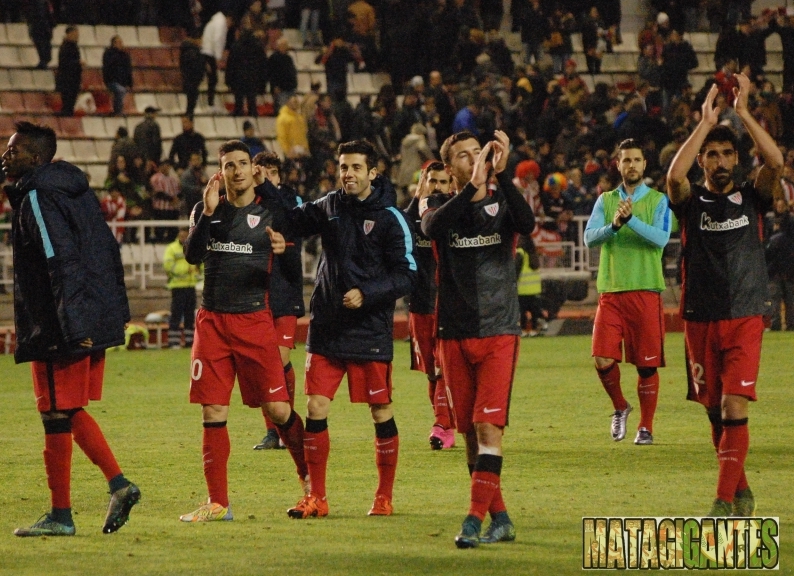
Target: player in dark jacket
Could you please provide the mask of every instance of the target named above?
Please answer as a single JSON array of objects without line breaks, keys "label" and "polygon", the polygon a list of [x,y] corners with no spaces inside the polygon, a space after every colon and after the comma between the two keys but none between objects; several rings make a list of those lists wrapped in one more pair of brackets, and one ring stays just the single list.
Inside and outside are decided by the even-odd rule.
[{"label": "player in dark jacket", "polygon": [[[375,425],[376,439],[375,443],[379,482],[370,515],[390,515],[392,511],[392,493],[398,453],[399,439],[391,405],[391,364],[393,357],[393,318],[396,300],[410,292],[416,273],[411,230],[403,213],[394,206],[396,195],[389,181],[377,174],[375,148],[366,141],[353,141],[339,145],[340,177],[344,187],[312,203],[302,204],[288,213],[287,230],[304,237],[320,233],[323,249],[311,302],[311,318],[308,337],[305,388],[309,398],[304,447],[311,480],[311,493],[287,513],[293,518],[328,515],[325,481],[330,444],[327,423],[330,404],[346,372],[351,402],[368,403]],[[264,182],[262,193],[272,197],[277,192],[271,183]]]},{"label": "player in dark jacket", "polygon": [[72,438],[109,480],[111,498],[103,532],[114,532],[126,523],[131,508],[140,498],[140,490],[125,478],[98,425],[85,409],[89,401],[101,399],[105,349],[124,343],[124,327],[130,318],[119,248],[103,217],[99,204],[82,171],[66,162],[50,163],[56,151],[56,137],[53,129],[20,121],[1,160],[6,178],[16,183],[8,194],[13,208],[14,286],[17,345],[15,359],[17,363],[32,362],[34,389],[45,432],[44,460],[52,499],[52,510],[31,526],[15,530],[17,536],[68,536],[76,534],[71,512],[70,490]]},{"label": "player in dark jacket", "polygon": [[[468,464],[471,472],[471,502],[469,512],[455,541],[459,548],[477,547],[480,542],[491,543],[515,539],[515,530],[507,514],[500,486],[502,462],[502,437],[508,421],[509,402],[521,333],[514,261],[517,234],[530,234],[534,227],[534,214],[505,171],[510,142],[504,132],[495,131],[496,140],[481,147],[473,133],[459,131],[442,144],[441,155],[457,183],[458,193],[454,195],[430,195],[420,206],[423,232],[433,239],[438,255],[438,339],[442,371],[449,385],[458,431],[466,436]],[[489,511],[492,523],[480,538],[481,522]],[[499,186],[492,190],[488,185],[492,165]]]},{"label": "player in dark jacket", "polygon": [[[270,278],[270,303],[277,335],[280,353],[290,399],[290,405],[294,407],[295,381],[295,372],[290,361],[290,352],[295,346],[295,334],[298,318],[304,316],[305,310],[303,295],[303,280],[301,250],[302,246],[302,239],[285,231],[286,251],[274,259]],[[302,204],[302,200],[295,190],[281,182],[280,170],[282,162],[275,152],[261,152],[254,157],[254,164],[264,171],[265,178],[277,188],[282,201],[287,208],[291,209]],[[265,412],[267,433],[261,442],[254,446],[254,450],[272,449],[284,447],[280,441],[275,425]]]}]

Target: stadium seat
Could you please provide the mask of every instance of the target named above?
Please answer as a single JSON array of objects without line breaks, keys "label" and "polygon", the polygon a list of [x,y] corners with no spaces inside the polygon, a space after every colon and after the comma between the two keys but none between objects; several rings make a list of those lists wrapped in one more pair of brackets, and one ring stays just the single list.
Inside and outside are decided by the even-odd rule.
[{"label": "stadium seat", "polygon": [[203,135],[205,139],[218,138],[214,121],[212,117],[204,116],[196,116],[194,122],[194,126],[195,130]]},{"label": "stadium seat", "polygon": [[218,116],[214,118],[215,132],[217,136],[226,140],[231,139],[241,138],[243,134],[241,129],[238,129],[235,118],[230,116]]},{"label": "stadium seat", "polygon": [[80,41],[79,42],[81,46],[85,47],[89,47],[100,46],[97,42],[94,26],[88,25],[78,25]]},{"label": "stadium seat", "polygon": [[25,90],[32,90],[36,88],[33,77],[32,70],[22,69],[13,69],[9,71],[12,84],[16,89]]},{"label": "stadium seat", "polygon": [[5,69],[11,67],[15,68],[21,66],[21,63],[17,47],[13,46],[0,46],[0,61]]},{"label": "stadium seat", "polygon": [[75,157],[77,161],[88,163],[98,162],[100,159],[97,153],[97,149],[93,140],[85,139],[76,139],[71,141]]},{"label": "stadium seat", "polygon": [[18,23],[8,23],[5,25],[8,43],[14,45],[33,45],[32,41],[29,36],[28,27],[26,24]]},{"label": "stadium seat", "polygon": [[283,160],[285,159],[285,155],[283,150],[277,140],[274,139],[272,142],[272,151],[276,153]]},{"label": "stadium seat", "polygon": [[94,145],[96,149],[96,154],[99,161],[106,164],[109,162],[113,141],[108,139],[101,140],[95,140]]},{"label": "stadium seat", "polygon": [[713,53],[708,53],[700,52],[697,53],[698,65],[694,70],[696,72],[707,73],[714,72],[714,68]]},{"label": "stadium seat", "polygon": [[696,52],[707,52],[711,50],[715,47],[711,44],[709,34],[701,32],[684,33],[684,40],[688,41]]},{"label": "stadium seat", "polygon": [[[160,71],[162,81],[159,87],[159,91],[175,92],[180,91],[182,83],[181,79],[181,75],[179,71],[175,69],[167,69]],[[225,89],[225,85],[222,85],[220,73],[219,78],[218,90],[221,91],[223,86]]]},{"label": "stadium seat", "polygon": [[172,45],[179,45],[186,38],[186,34],[183,28],[171,27],[159,27],[159,35],[161,44]]},{"label": "stadium seat", "polygon": [[145,48],[130,48],[129,52],[133,68],[150,68],[153,66],[150,49]]},{"label": "stadium seat", "polygon": [[103,56],[105,48],[95,46],[83,47],[82,51],[86,66],[89,68],[96,68],[101,69]]},{"label": "stadium seat", "polygon": [[11,82],[9,72],[6,68],[0,68],[0,91],[14,90]]},{"label": "stadium seat", "polygon": [[150,59],[153,67],[167,69],[173,69],[178,68],[179,62],[178,49],[164,48],[150,48],[148,50]]},{"label": "stadium seat", "polygon": [[316,71],[321,72],[325,69],[322,64],[315,63],[317,52],[306,50],[298,50],[293,52],[292,56],[295,61],[297,70],[309,72]]},{"label": "stadium seat", "polygon": [[577,65],[577,69],[581,75],[587,73],[587,65],[585,55],[582,53],[574,53],[570,58],[575,61]]},{"label": "stadium seat", "polygon": [[90,186],[95,190],[102,189],[104,188],[108,172],[107,165],[101,164],[87,164],[85,167]]},{"label": "stadium seat", "polygon": [[582,53],[584,49],[582,43],[581,34],[577,33],[573,33],[575,34],[571,34],[571,40],[573,51],[576,53]]},{"label": "stadium seat", "polygon": [[155,95],[158,107],[162,109],[162,114],[182,114],[186,109],[186,98],[184,103],[180,100],[180,96],[185,97],[181,94],[167,93],[160,93]]},{"label": "stadium seat", "polygon": [[117,130],[121,125],[127,128],[127,122],[125,118],[121,117],[104,117],[105,132],[109,137],[114,138],[116,134]]},{"label": "stadium seat", "polygon": [[33,87],[38,90],[55,91],[55,83],[54,72],[51,70],[32,70]]},{"label": "stadium seat", "polygon": [[0,92],[0,109],[6,113],[21,113],[26,111],[22,93],[20,92]]},{"label": "stadium seat", "polygon": [[4,24],[0,24],[0,45],[4,45],[8,43],[8,40],[5,26]]},{"label": "stadium seat", "polygon": [[156,119],[160,127],[161,138],[172,138],[181,132],[181,123],[177,117],[179,126],[177,131],[174,126],[173,117],[166,116],[162,116]]},{"label": "stadium seat", "polygon": [[105,47],[109,47],[111,42],[112,38],[117,35],[117,31],[115,26],[107,25],[98,25],[94,28],[96,36],[96,45]]},{"label": "stadium seat", "polygon": [[136,47],[140,46],[137,29],[135,26],[117,26],[116,29],[116,33],[122,38],[123,42],[126,47]]},{"label": "stadium seat", "polygon": [[157,100],[156,95],[152,93],[142,92],[137,92],[132,95],[134,100],[136,109],[142,112],[144,111],[146,107],[152,106],[153,107],[159,107]]},{"label": "stadium seat", "polygon": [[521,37],[520,33],[507,32],[509,33],[503,33],[506,46],[513,52],[520,52],[524,49],[521,41]]},{"label": "stadium seat", "polygon": [[44,93],[40,92],[27,92],[22,93],[22,97],[24,108],[27,112],[38,114],[45,114],[53,112],[48,105]]},{"label": "stadium seat", "polygon": [[310,91],[312,79],[312,75],[307,72],[298,72],[298,82],[297,91],[302,94],[306,94]]},{"label": "stadium seat", "polygon": [[85,137],[85,133],[83,131],[83,126],[80,118],[74,117],[62,117],[57,118],[59,135],[60,134],[68,138],[80,138]]},{"label": "stadium seat", "polygon": [[267,138],[271,138],[275,137],[276,133],[276,117],[260,117],[257,119],[258,129],[258,134],[262,137]]},{"label": "stadium seat", "polygon": [[83,90],[96,91],[104,90],[105,88],[100,70],[93,68],[83,69],[82,80],[82,86]]},{"label": "stadium seat", "polygon": [[5,138],[9,138],[15,131],[14,123],[15,119],[8,115],[0,115],[0,137]]},{"label": "stadium seat", "polygon": [[363,94],[378,94],[378,89],[374,84],[372,75],[368,73],[356,73],[348,75],[348,85],[352,87],[352,92]]},{"label": "stadium seat", "polygon": [[86,116],[82,118],[83,130],[86,135],[91,138],[103,139],[106,138],[111,137],[115,134],[108,134],[105,128],[104,118],[93,116]]},{"label": "stadium seat", "polygon": [[784,66],[783,61],[783,54],[780,52],[767,52],[767,63],[764,69],[766,73],[775,72],[781,72]]},{"label": "stadium seat", "polygon": [[161,45],[161,43],[158,28],[154,26],[138,26],[137,32],[140,46],[145,47],[156,47]]},{"label": "stadium seat", "polygon": [[639,54],[639,50],[637,34],[636,32],[621,32],[621,36],[622,44],[613,44],[613,51],[620,53],[630,53]]},{"label": "stadium seat", "polygon": [[53,160],[64,160],[68,162],[73,162],[75,159],[75,154],[70,140],[66,139],[59,138],[57,142],[57,146],[56,153]]},{"label": "stadium seat", "polygon": [[772,34],[766,38],[765,42],[766,50],[769,52],[783,52],[782,43],[779,34]]},{"label": "stadium seat", "polygon": [[348,95],[347,98],[348,103],[354,108],[360,103],[361,97],[358,95]]},{"label": "stadium seat", "polygon": [[53,43],[60,45],[62,42],[64,37],[67,24],[58,24],[53,28],[53,32],[52,39]]},{"label": "stadium seat", "polygon": [[282,37],[286,38],[289,42],[290,46],[296,49],[302,48],[303,42],[299,29],[282,29]]},{"label": "stadium seat", "polygon": [[37,50],[31,46],[18,46],[19,60],[20,64],[24,67],[36,67],[39,63],[39,58]]}]

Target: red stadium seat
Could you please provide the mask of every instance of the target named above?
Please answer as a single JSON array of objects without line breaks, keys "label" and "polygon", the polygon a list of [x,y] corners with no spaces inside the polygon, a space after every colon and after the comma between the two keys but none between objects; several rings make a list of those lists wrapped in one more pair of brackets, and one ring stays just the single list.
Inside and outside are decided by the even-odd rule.
[{"label": "red stadium seat", "polygon": [[48,114],[53,112],[48,103],[44,92],[26,92],[22,94],[25,110],[31,113],[42,114]]},{"label": "red stadium seat", "polygon": [[180,72],[175,69],[168,69],[162,71],[163,86],[159,89],[162,91],[175,92],[181,91],[182,82]]},{"label": "red stadium seat", "polygon": [[58,133],[68,138],[85,137],[83,130],[82,121],[80,118],[67,117],[58,118]]},{"label": "red stadium seat", "polygon": [[101,90],[105,88],[100,69],[89,69],[91,68],[83,70],[82,81],[82,89],[88,91]]},{"label": "red stadium seat", "polygon": [[131,48],[129,51],[133,67],[138,68],[149,68],[153,66],[150,50],[145,48]]},{"label": "red stadium seat", "polygon": [[20,92],[2,92],[0,95],[0,108],[6,112],[20,113],[26,111],[23,98],[23,94]]},{"label": "red stadium seat", "polygon": [[167,69],[174,69],[178,67],[178,50],[176,60],[174,57],[174,51],[169,48],[152,48],[148,50],[153,67]]},{"label": "red stadium seat", "polygon": [[179,27],[160,27],[159,31],[160,35],[160,39],[163,44],[174,44],[178,45],[186,38],[186,33],[184,29]]},{"label": "red stadium seat", "polygon": [[9,138],[15,132],[14,121],[15,119],[8,115],[0,115],[0,138]]}]

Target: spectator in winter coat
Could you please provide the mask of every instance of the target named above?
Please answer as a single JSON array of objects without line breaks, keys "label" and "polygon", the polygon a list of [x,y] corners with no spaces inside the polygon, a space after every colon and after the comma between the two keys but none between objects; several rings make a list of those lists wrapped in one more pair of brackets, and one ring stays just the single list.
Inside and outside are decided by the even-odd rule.
[{"label": "spectator in winter coat", "polygon": [[188,165],[192,153],[196,152],[202,155],[203,164],[206,164],[207,154],[204,136],[194,130],[192,117],[182,116],[182,122],[183,132],[174,138],[168,159],[173,166],[178,170],[184,170]]},{"label": "spectator in winter coat", "polygon": [[113,112],[117,117],[123,113],[124,99],[127,93],[132,90],[133,83],[132,74],[132,66],[130,56],[124,49],[124,43],[119,35],[112,37],[110,46],[104,51],[102,71],[104,82],[107,88],[113,95]]},{"label": "spectator in winter coat", "polygon": [[159,163],[162,158],[162,140],[160,127],[156,120],[156,114],[161,110],[153,106],[147,106],[144,111],[145,117],[143,121],[135,127],[133,139],[138,148],[142,151],[145,160],[147,164],[151,162],[155,164]]},{"label": "spectator in winter coat", "polygon": [[46,69],[51,59],[53,30],[55,23],[53,11],[48,0],[28,0],[28,11],[27,15],[29,35],[35,46],[39,57],[38,69]]},{"label": "spectator in winter coat", "polygon": [[187,98],[186,115],[192,117],[198,100],[199,92],[199,86],[204,77],[205,69],[204,57],[201,53],[201,38],[189,37],[183,41],[180,47],[180,53],[179,66],[182,79],[182,89]]},{"label": "spectator in winter coat", "polygon": [[229,52],[226,69],[226,83],[234,94],[235,104],[233,115],[238,116],[243,115],[243,102],[247,102],[247,114],[254,117],[258,116],[256,100],[258,94],[264,93],[267,83],[267,58],[261,42],[255,37],[251,31],[243,30]]},{"label": "spectator in winter coat", "polygon": [[307,121],[299,112],[300,106],[300,101],[298,95],[292,95],[287,101],[285,105],[281,107],[276,122],[276,133],[277,141],[281,148],[284,154],[288,158],[299,158],[307,155],[309,150]]},{"label": "spectator in winter coat", "polygon": [[294,61],[289,54],[289,41],[285,38],[280,38],[276,45],[276,50],[272,53],[268,59],[267,66],[271,91],[275,102],[275,106],[277,110],[281,110],[295,91],[297,87],[297,69]]},{"label": "spectator in winter coat", "polygon": [[58,55],[58,67],[56,73],[56,91],[61,94],[62,105],[61,116],[73,116],[75,103],[81,88],[82,68],[82,61],[78,45],[79,37],[79,29],[73,25],[67,27],[64,36]]}]

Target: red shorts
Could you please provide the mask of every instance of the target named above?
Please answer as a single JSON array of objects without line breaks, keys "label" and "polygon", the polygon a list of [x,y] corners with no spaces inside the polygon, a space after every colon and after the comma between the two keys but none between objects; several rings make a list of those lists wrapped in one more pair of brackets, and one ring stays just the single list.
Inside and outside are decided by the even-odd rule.
[{"label": "red shorts", "polygon": [[34,390],[38,412],[75,409],[87,406],[90,401],[97,401],[101,399],[102,394],[105,357],[105,351],[101,350],[85,356],[55,362],[37,361],[32,362],[32,371]]},{"label": "red shorts", "polygon": [[639,367],[664,367],[664,311],[661,296],[658,292],[648,291],[630,291],[600,294],[594,325],[591,355],[623,361],[622,344],[625,345],[625,361]]},{"label": "red shorts", "polygon": [[347,374],[350,401],[354,403],[381,404],[390,404],[392,387],[392,364],[384,362],[358,362],[346,360],[337,360],[317,354],[307,353],[305,368],[305,394],[310,395],[320,395],[333,400],[343,376]]},{"label": "red shorts", "polygon": [[295,340],[294,340],[297,324],[297,316],[282,316],[273,320],[277,337],[278,346],[293,349],[295,348]]},{"label": "red shorts", "polygon": [[455,340],[438,339],[438,344],[443,374],[450,394],[450,405],[455,415],[458,432],[467,433],[472,429],[474,423],[489,423],[502,427],[508,424],[510,397],[519,348],[519,337],[514,335],[501,335],[492,337]]},{"label": "red shorts", "polygon": [[753,401],[756,401],[756,382],[759,371],[761,348],[764,325],[762,316],[747,317],[709,322],[685,321],[684,325],[689,387],[687,399],[699,402],[707,408],[720,407],[723,394],[744,396]]},{"label": "red shorts", "polygon": [[238,380],[243,403],[252,407],[259,407],[265,402],[288,402],[289,398],[271,313],[267,310],[240,314],[212,312],[201,307],[197,313],[194,339],[191,356],[191,377],[190,402],[204,405],[211,404],[229,406],[236,375]]},{"label": "red shorts", "polygon": [[441,373],[436,356],[436,314],[421,314],[409,313],[409,332],[411,340],[411,369],[426,373],[430,379],[434,379]]}]

